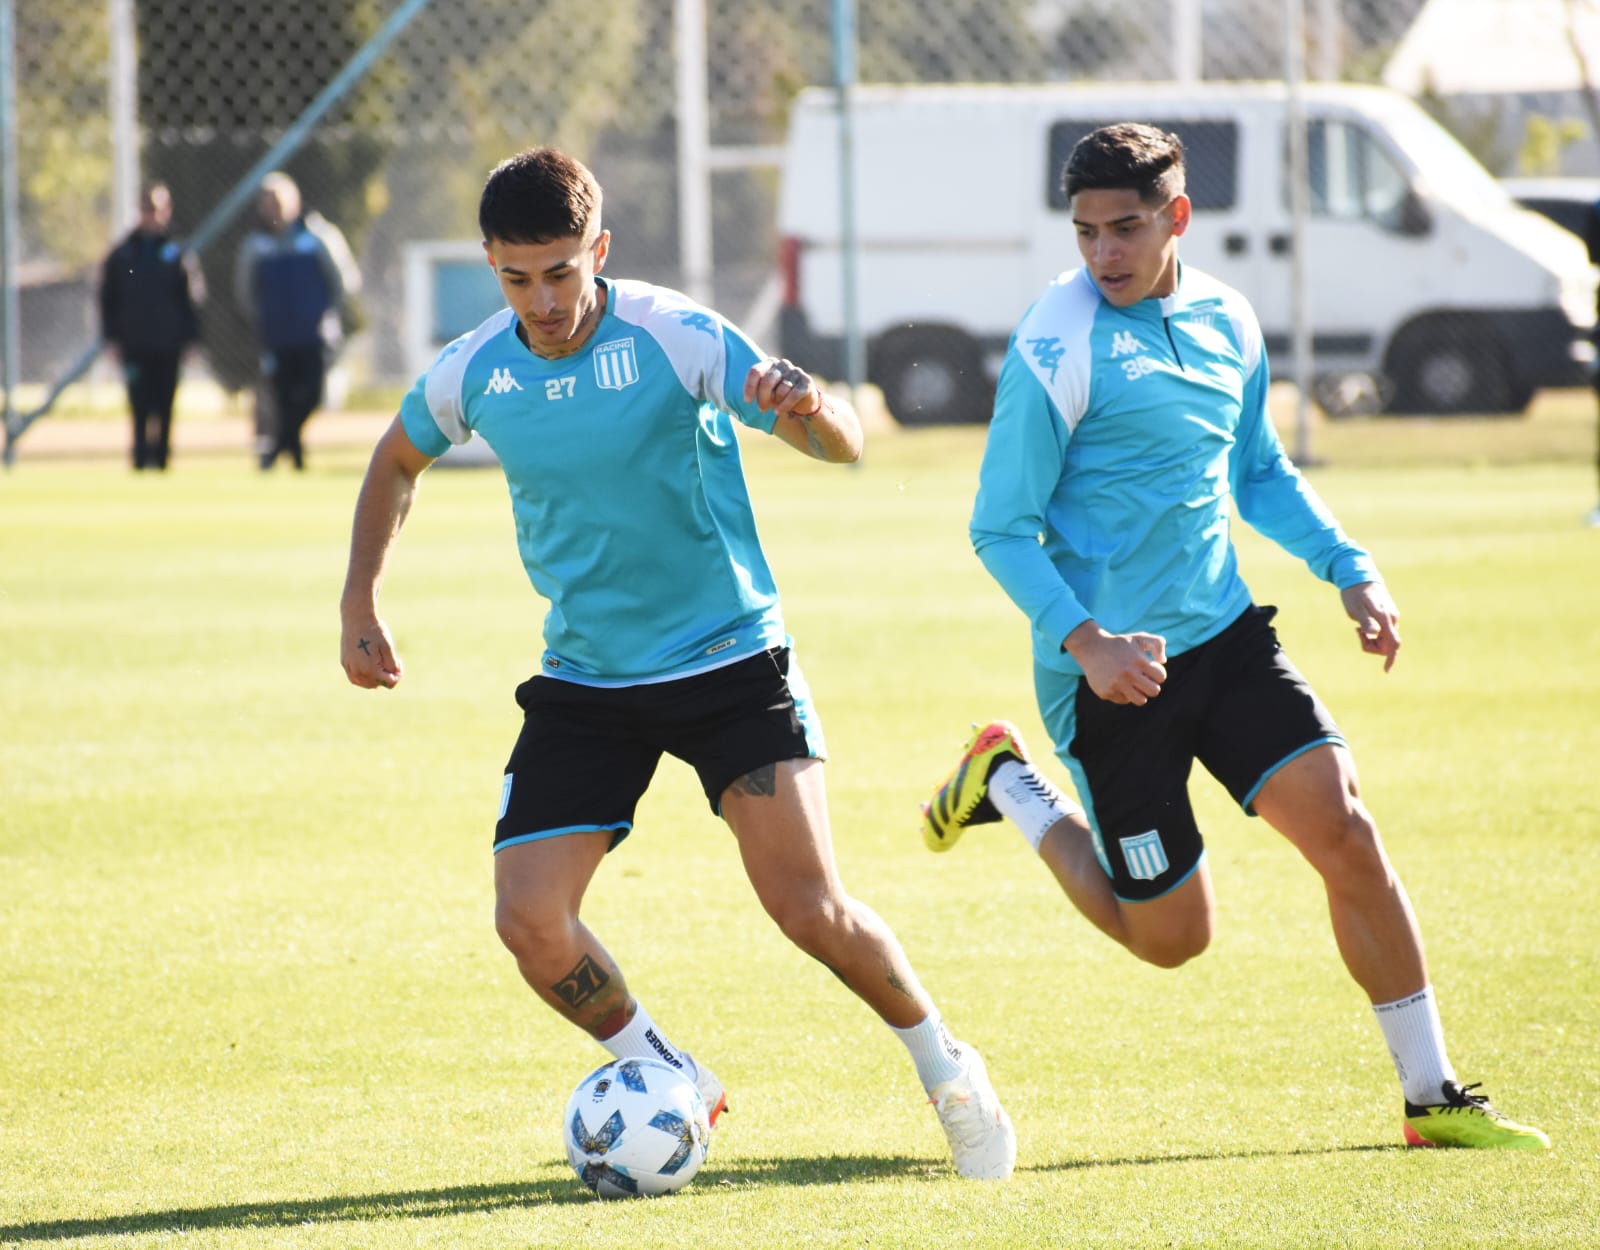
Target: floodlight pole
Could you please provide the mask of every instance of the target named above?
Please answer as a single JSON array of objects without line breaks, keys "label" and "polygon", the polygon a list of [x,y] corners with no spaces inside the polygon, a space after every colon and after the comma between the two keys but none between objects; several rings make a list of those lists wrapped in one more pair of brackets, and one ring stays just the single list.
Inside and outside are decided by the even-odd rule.
[{"label": "floodlight pole", "polygon": [[840,201],[840,229],[843,309],[844,371],[852,402],[859,405],[858,390],[865,379],[865,349],[861,339],[857,298],[859,249],[854,178],[854,150],[852,89],[856,78],[856,21],[855,0],[833,0],[833,57],[839,131],[838,149]]},{"label": "floodlight pole", "polygon": [[1203,28],[1201,0],[1172,0],[1171,16],[1173,32],[1171,44],[1173,61],[1172,74],[1174,81],[1184,85],[1193,85],[1203,80],[1203,61],[1202,46]]},{"label": "floodlight pole", "polygon": [[674,10],[676,75],[680,261],[685,292],[700,303],[709,305],[713,298],[713,248],[707,59],[705,0],[675,0]]},{"label": "floodlight pole", "polygon": [[137,116],[137,70],[133,0],[108,0],[108,22],[110,38],[109,78],[112,170],[111,198],[113,235],[120,237],[135,226],[137,220],[140,183],[140,167]]},{"label": "floodlight pole", "polygon": [[1303,466],[1313,462],[1310,415],[1313,368],[1310,288],[1307,273],[1309,198],[1306,118],[1303,95],[1305,53],[1303,0],[1283,0],[1285,49],[1284,68],[1287,102],[1287,129],[1290,170],[1291,248],[1291,314],[1292,368],[1297,394],[1293,461]]},{"label": "floodlight pole", "polygon": [[13,432],[20,422],[16,412],[15,393],[20,371],[19,224],[19,199],[16,156],[15,31],[14,0],[0,0],[0,265],[2,269],[0,303],[0,383],[3,387],[3,411],[5,438],[5,463],[10,464]]}]

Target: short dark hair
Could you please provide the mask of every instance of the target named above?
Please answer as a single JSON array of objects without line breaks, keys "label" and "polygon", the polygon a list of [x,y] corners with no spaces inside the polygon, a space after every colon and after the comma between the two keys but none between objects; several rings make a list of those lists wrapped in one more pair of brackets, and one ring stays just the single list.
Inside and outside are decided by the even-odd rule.
[{"label": "short dark hair", "polygon": [[1133,190],[1144,204],[1159,206],[1184,193],[1186,185],[1184,146],[1178,135],[1141,123],[1120,123],[1093,130],[1074,145],[1063,170],[1063,185],[1068,201],[1084,190]]},{"label": "short dark hair", "polygon": [[488,176],[479,201],[479,225],[485,241],[498,240],[509,243],[545,243],[571,236],[586,240],[599,235],[602,192],[590,169],[566,153],[546,146],[524,150],[498,164]]}]

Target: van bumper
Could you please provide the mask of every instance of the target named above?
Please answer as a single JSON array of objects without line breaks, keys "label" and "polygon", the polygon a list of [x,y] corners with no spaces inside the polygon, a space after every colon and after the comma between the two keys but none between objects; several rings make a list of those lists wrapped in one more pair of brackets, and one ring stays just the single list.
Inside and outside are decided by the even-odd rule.
[{"label": "van bumper", "polygon": [[1558,307],[1499,311],[1488,314],[1510,352],[1522,383],[1534,388],[1580,386],[1589,384],[1592,380],[1594,352],[1586,329],[1575,326]]}]

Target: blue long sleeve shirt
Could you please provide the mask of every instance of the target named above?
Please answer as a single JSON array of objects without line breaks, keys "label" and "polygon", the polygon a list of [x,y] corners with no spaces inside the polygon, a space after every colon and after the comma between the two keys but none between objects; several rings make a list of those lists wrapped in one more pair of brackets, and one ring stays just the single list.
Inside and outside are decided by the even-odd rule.
[{"label": "blue long sleeve shirt", "polygon": [[1349,539],[1285,453],[1267,412],[1268,367],[1259,325],[1244,296],[1199,271],[1182,266],[1176,293],[1120,308],[1105,300],[1086,268],[1062,273],[1026,313],[1012,339],[1001,372],[969,533],[980,560],[1032,623],[1035,657],[1044,666],[1069,674],[1082,671],[1061,644],[1074,627],[1091,618],[1110,633],[1149,632],[1165,637],[1169,656],[1183,653],[1217,634],[1249,605],[1251,594],[1240,575],[1230,530],[1233,512],[1340,588],[1380,579],[1372,557]]}]

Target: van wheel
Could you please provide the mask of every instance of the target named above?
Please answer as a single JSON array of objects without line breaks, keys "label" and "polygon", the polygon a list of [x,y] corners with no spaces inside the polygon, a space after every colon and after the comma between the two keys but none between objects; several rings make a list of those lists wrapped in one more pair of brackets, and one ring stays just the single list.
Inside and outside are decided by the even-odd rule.
[{"label": "van wheel", "polygon": [[1387,410],[1397,414],[1521,413],[1532,399],[1533,391],[1514,373],[1514,365],[1497,336],[1467,324],[1436,324],[1417,327],[1403,333],[1389,352],[1390,374],[1394,381],[1394,394]]},{"label": "van wheel", "polygon": [[882,389],[886,406],[898,422],[907,425],[932,425],[988,422],[991,414],[995,388],[986,373],[980,348],[974,340],[960,331],[945,329],[913,329],[885,335],[876,346],[869,363],[869,379]]}]

